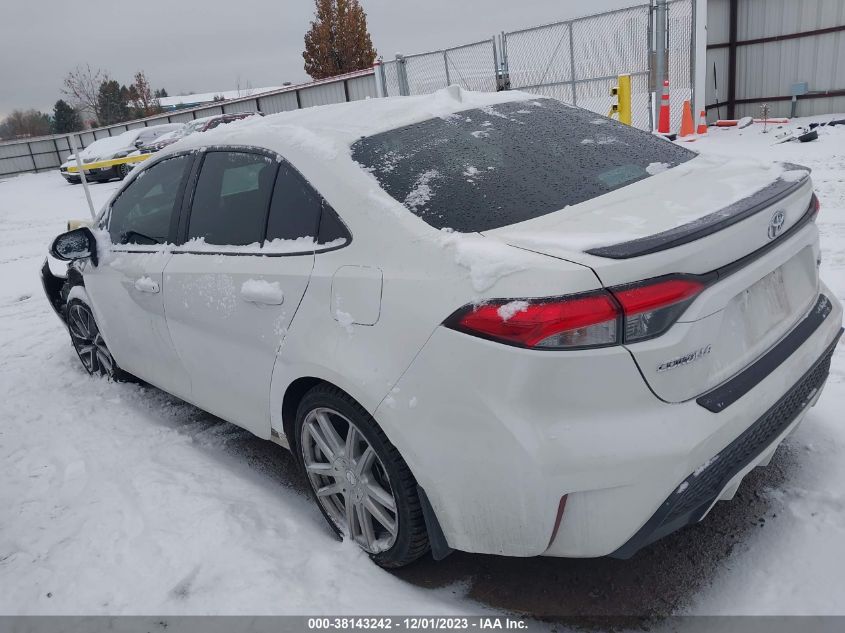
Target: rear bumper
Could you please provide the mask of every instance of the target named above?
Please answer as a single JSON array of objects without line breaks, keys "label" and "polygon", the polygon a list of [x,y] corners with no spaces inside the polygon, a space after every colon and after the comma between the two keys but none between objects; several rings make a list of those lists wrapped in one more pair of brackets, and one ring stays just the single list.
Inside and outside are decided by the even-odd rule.
[{"label": "rear bumper", "polygon": [[700,521],[721,497],[724,491],[732,488],[735,480],[756,465],[783,440],[819,395],[827,379],[834,350],[842,334],[841,330],[835,339],[823,354],[794,386],[788,391],[763,415],[738,437],[688,476],[638,532],[624,545],[611,555],[616,558],[627,559],[634,555],[638,550],[663,537],[685,526]]},{"label": "rear bumper", "polygon": [[[834,298],[828,315],[794,351],[727,408],[715,413],[693,400],[671,405],[658,399],[647,387],[627,350],[616,348],[575,352],[540,352],[499,345],[439,327],[374,415],[402,454],[428,498],[449,546],[457,550],[517,556],[595,557],[609,555],[628,556],[646,544],[704,516],[718,498],[727,498],[746,472],[765,461],[784,437],[797,425],[823,385],[834,341],[840,336],[843,309]],[[822,284],[821,292],[833,296]]]}]

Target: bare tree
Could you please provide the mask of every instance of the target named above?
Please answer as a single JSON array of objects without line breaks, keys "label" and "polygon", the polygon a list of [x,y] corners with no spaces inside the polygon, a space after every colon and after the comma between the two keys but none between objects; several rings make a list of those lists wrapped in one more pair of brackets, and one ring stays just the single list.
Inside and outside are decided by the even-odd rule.
[{"label": "bare tree", "polygon": [[136,115],[140,117],[147,117],[161,112],[161,108],[157,99],[143,70],[139,70],[134,76],[134,83],[129,87],[130,95],[130,99],[132,99]]},{"label": "bare tree", "polygon": [[33,137],[47,135],[51,133],[51,118],[46,114],[32,109],[24,111],[20,110],[14,110],[0,124],[0,139],[11,139]]},{"label": "bare tree", "polygon": [[83,110],[92,114],[98,119],[100,115],[98,100],[101,85],[108,80],[108,74],[98,68],[94,70],[88,63],[84,65],[79,65],[66,75],[61,92],[70,99],[72,104],[79,110]]}]

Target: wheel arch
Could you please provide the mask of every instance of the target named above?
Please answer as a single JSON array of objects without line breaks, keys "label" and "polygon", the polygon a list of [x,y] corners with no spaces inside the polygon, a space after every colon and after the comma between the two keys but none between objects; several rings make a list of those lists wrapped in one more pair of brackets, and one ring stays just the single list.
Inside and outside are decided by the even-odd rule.
[{"label": "wheel arch", "polygon": [[318,385],[323,384],[333,384],[323,379],[310,376],[305,376],[293,380],[287,387],[283,397],[281,411],[283,431],[293,454],[298,460],[298,453],[295,447],[295,428],[296,414],[300,403],[306,394],[312,389]]}]

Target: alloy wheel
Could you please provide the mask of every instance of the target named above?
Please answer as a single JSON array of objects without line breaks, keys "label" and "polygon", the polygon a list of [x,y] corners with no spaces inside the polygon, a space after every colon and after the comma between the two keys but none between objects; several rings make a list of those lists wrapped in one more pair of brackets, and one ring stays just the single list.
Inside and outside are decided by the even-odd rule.
[{"label": "alloy wheel", "polygon": [[397,503],[382,461],[359,428],[346,417],[334,409],[323,407],[311,410],[304,418],[301,435],[301,451],[307,475],[319,503],[339,531],[352,539],[367,552],[374,554],[390,549],[396,541],[399,530]]},{"label": "alloy wheel", "polygon": [[97,373],[111,377],[115,375],[115,362],[98,328],[90,309],[82,303],[74,302],[69,306],[67,322],[72,342],[77,353],[86,370],[91,374]]}]

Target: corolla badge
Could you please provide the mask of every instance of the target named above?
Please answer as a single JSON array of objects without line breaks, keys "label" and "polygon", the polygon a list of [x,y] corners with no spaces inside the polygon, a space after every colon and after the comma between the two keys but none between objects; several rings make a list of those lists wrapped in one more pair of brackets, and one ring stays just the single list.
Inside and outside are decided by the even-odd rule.
[{"label": "corolla badge", "polygon": [[775,239],[782,231],[784,227],[786,218],[784,210],[781,209],[774,212],[769,222],[768,229],[768,238],[771,240]]},{"label": "corolla badge", "polygon": [[658,365],[656,371],[660,373],[688,365],[710,354],[712,350],[712,345],[707,345],[685,355],[662,363]]}]

